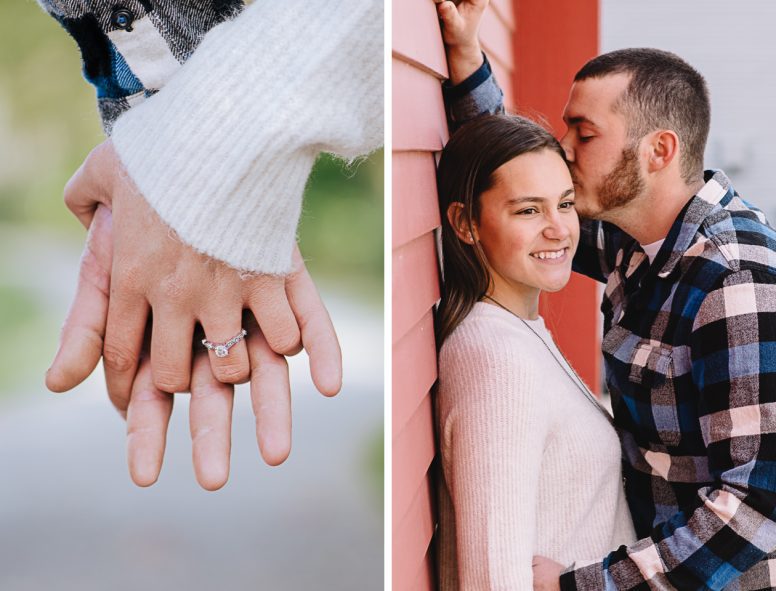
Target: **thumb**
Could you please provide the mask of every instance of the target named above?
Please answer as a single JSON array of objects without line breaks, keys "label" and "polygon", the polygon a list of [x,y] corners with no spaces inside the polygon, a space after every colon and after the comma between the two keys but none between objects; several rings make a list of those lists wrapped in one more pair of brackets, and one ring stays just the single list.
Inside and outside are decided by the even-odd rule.
[{"label": "thumb", "polygon": [[46,375],[46,387],[53,392],[64,392],[75,387],[88,377],[97,365],[102,353],[108,307],[112,253],[111,213],[104,207],[99,207],[95,212],[80,265],[77,291],[62,330],[59,348],[53,363]]},{"label": "thumb", "polygon": [[118,160],[110,140],[106,140],[93,149],[82,164],[65,185],[64,192],[64,202],[68,208],[87,229],[91,223],[97,206],[101,203],[111,208],[111,194],[108,188],[110,180],[117,171]]}]

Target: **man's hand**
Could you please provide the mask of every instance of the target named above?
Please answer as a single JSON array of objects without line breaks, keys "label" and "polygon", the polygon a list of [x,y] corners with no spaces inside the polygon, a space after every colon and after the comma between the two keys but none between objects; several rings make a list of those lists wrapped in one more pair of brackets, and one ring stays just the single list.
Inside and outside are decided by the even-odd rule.
[{"label": "man's hand", "polygon": [[462,0],[457,5],[449,0],[434,0],[437,4],[437,10],[442,26],[442,35],[446,47],[451,84],[458,84],[467,78],[482,65],[483,59],[478,37],[479,28],[482,16],[490,0]]},{"label": "man's hand", "polygon": [[533,587],[534,591],[560,591],[560,585],[559,581],[561,573],[564,569],[563,565],[541,556],[534,556],[532,565],[533,567]]},{"label": "man's hand", "polygon": [[[230,384],[224,384],[215,379],[205,350],[196,350],[193,363],[189,414],[193,463],[198,483],[207,490],[218,490],[228,481],[231,444],[231,427],[234,387]],[[287,363],[284,357],[273,352],[267,344],[254,320],[246,314],[246,324],[249,334],[246,340],[251,367],[251,398],[256,421],[257,439],[262,456],[269,465],[279,465],[289,456],[291,444],[291,421],[290,388]],[[149,486],[155,483],[160,474],[166,443],[167,429],[173,406],[173,396],[158,389],[154,384],[148,357],[141,360],[133,386],[127,414],[127,452],[130,476],[138,486]]]}]

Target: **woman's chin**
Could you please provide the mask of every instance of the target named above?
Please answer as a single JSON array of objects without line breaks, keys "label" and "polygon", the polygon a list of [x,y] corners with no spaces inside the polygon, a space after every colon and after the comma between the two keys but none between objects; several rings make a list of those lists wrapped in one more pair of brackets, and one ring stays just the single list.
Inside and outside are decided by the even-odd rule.
[{"label": "woman's chin", "polygon": [[562,273],[558,273],[557,276],[549,277],[545,277],[541,287],[541,291],[552,293],[562,290],[569,282],[571,274],[571,268]]}]

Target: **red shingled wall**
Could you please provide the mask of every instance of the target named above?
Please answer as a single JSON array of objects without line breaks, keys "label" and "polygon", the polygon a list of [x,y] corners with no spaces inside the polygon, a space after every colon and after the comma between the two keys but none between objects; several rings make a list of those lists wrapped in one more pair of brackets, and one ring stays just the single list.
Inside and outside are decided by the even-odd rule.
[{"label": "red shingled wall", "polygon": [[[393,156],[393,233],[392,237],[393,351],[393,500],[393,589],[399,591],[434,589],[433,558],[429,549],[434,530],[434,493],[427,473],[435,454],[430,390],[436,379],[436,359],[433,329],[433,307],[439,297],[438,266],[433,230],[440,224],[436,198],[435,157],[448,138],[440,86],[447,73],[445,57],[433,0],[393,0]],[[481,41],[505,94],[508,109],[517,105],[546,115],[557,131],[561,131],[560,115],[574,71],[597,51],[598,0],[561,0],[550,3],[525,0],[492,0],[481,27]],[[595,288],[588,282],[576,278],[567,290],[544,303],[543,313],[560,344],[587,382],[597,387],[599,380]]]}]

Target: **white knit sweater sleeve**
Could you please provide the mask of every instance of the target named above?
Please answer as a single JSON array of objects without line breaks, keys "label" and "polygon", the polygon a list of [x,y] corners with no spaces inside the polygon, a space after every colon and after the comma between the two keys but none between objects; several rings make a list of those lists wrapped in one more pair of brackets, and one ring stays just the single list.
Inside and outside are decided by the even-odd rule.
[{"label": "white knit sweater sleeve", "polygon": [[378,0],[340,0],[333,2],[302,0],[258,0],[239,17],[212,28],[194,54],[159,93],[122,116],[114,126],[112,141],[130,177],[160,217],[189,245],[238,269],[280,275],[290,271],[292,252],[305,184],[318,153],[326,151],[351,160],[381,146],[383,134],[383,3]]},{"label": "white knit sweater sleeve", "polygon": [[440,357],[440,379],[444,379],[444,393],[450,414],[441,437],[444,472],[454,509],[459,588],[469,590],[532,589],[532,559],[534,547],[536,519],[536,503],[541,462],[547,429],[547,421],[541,398],[541,379],[539,370],[514,348],[514,341],[506,338],[497,330],[489,331],[487,324],[461,326],[446,344]]}]

